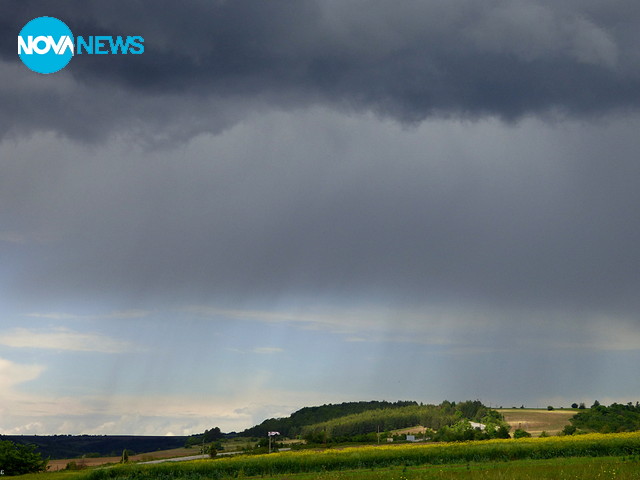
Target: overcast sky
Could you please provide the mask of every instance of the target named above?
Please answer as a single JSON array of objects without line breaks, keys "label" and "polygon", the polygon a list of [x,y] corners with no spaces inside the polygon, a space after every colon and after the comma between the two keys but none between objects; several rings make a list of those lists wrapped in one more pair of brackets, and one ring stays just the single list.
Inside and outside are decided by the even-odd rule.
[{"label": "overcast sky", "polygon": [[[640,401],[640,162],[640,6],[636,0],[402,0],[64,1],[2,0],[0,12],[0,434],[191,434],[219,425],[223,431],[242,430],[273,416],[284,416],[301,407],[354,400],[479,400],[494,406],[540,406]],[[43,15],[61,19],[75,35],[143,35],[143,55],[76,55],[64,70],[46,76],[29,71],[16,54],[16,35],[29,20]]]}]

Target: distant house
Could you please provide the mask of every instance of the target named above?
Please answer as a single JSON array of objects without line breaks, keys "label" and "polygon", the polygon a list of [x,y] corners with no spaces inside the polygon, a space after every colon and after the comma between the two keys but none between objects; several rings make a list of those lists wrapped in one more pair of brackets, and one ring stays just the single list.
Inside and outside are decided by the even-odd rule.
[{"label": "distant house", "polygon": [[407,434],[406,437],[406,441],[413,442],[417,441],[416,440],[415,435],[411,435]]},{"label": "distant house", "polygon": [[482,431],[484,431],[486,429],[486,425],[482,424],[483,423],[470,422],[471,427],[475,429],[479,429]]}]

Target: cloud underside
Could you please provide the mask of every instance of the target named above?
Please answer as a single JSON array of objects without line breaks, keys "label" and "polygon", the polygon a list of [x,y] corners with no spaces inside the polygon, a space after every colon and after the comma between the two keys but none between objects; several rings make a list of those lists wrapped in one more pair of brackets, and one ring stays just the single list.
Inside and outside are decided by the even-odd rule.
[{"label": "cloud underside", "polygon": [[[537,350],[544,351],[583,352],[640,352],[640,337],[632,318],[585,316],[578,321],[574,318],[566,318],[566,312],[486,311],[471,311],[448,305],[440,309],[424,306],[417,310],[395,308],[387,310],[383,308],[342,310],[322,308],[318,309],[306,305],[300,309],[283,312],[265,311],[231,311],[205,306],[191,306],[183,308],[183,312],[218,321],[246,322],[247,328],[252,324],[281,325],[307,332],[312,336],[314,332],[328,332],[349,343],[371,342],[380,345],[388,344],[420,345],[424,352],[435,354],[478,354],[530,352]],[[253,353],[282,353],[282,348],[263,347],[254,349]]]}]

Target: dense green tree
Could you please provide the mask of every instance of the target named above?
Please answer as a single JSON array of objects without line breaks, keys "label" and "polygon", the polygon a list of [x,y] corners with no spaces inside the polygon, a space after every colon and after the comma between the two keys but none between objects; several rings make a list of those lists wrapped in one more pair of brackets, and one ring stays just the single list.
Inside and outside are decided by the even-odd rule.
[{"label": "dense green tree", "polygon": [[215,427],[209,430],[205,430],[204,435],[203,433],[204,440],[206,443],[210,443],[215,441],[219,439],[223,436],[219,427]]},{"label": "dense green tree", "polygon": [[0,441],[0,467],[3,471],[4,475],[19,475],[38,472],[46,470],[48,460],[43,460],[40,453],[35,453],[35,446],[18,444],[10,441]]},{"label": "dense green tree", "polygon": [[215,427],[204,432],[205,433],[192,435],[187,438],[185,443],[185,447],[189,448],[195,446],[202,446],[206,443],[211,443],[221,439],[224,435],[221,431],[219,427]]}]

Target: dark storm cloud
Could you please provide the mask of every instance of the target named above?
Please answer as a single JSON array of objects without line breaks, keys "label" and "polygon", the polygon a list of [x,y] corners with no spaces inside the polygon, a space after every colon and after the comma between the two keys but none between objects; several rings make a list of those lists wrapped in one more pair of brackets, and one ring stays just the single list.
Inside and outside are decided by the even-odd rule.
[{"label": "dark storm cloud", "polygon": [[[634,2],[557,2],[455,1],[349,2],[304,0],[278,1],[237,0],[204,2],[96,2],[74,1],[62,2],[4,1],[0,11],[5,77],[12,81],[0,90],[2,133],[50,129],[76,138],[95,139],[112,132],[131,130],[152,137],[182,138],[204,131],[217,132],[256,109],[267,107],[290,108],[320,104],[345,110],[370,111],[406,122],[416,122],[433,115],[496,116],[507,119],[548,112],[575,115],[592,115],[619,109],[636,109],[640,100],[639,10]],[[63,74],[38,80],[16,58],[15,36],[25,22],[40,14],[62,18],[77,35],[144,35],[146,51],[143,55],[113,56],[76,56]],[[36,88],[26,92],[11,86],[33,81]]]},{"label": "dark storm cloud", "polygon": [[[277,298],[281,294],[319,295],[419,301],[433,299],[554,308],[558,305],[607,311],[636,312],[640,237],[636,119],[640,91],[639,12],[635,2],[509,2],[237,1],[222,2],[0,2],[3,49],[0,126],[3,134],[49,131],[89,142],[83,147],[38,137],[15,149],[5,140],[0,165],[1,239],[0,245],[13,292],[39,298],[176,296]],[[145,55],[76,57],[61,74],[42,76],[28,71],[15,56],[15,32],[38,14],[63,18],[75,34],[143,35],[146,47]],[[488,115],[523,120],[509,127],[485,121],[462,128],[449,121],[430,123],[424,138],[397,130],[394,121],[418,123],[429,116],[479,119]],[[132,150],[129,136],[172,146],[167,152]],[[569,118],[567,134],[527,118],[538,115],[538,119]],[[393,121],[370,124],[366,114],[353,122],[334,111],[378,114]],[[190,144],[179,142],[201,132],[222,132],[235,124],[237,130]],[[577,127],[585,116],[598,124]],[[96,148],[90,143],[107,138],[113,140]]]}]

